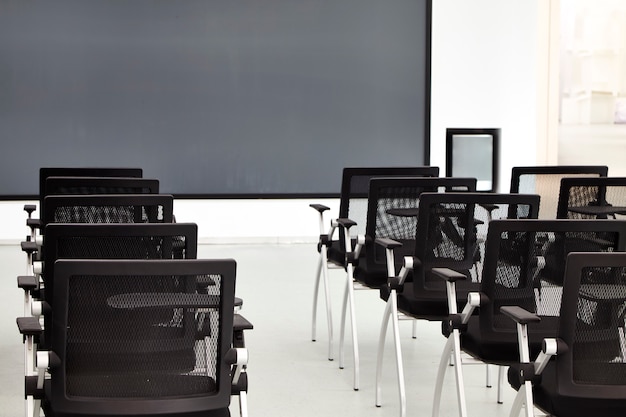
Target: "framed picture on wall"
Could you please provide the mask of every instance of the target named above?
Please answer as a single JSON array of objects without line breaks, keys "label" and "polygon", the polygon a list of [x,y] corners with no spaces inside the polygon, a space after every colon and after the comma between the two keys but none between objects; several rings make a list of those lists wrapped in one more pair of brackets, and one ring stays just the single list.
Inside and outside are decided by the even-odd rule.
[{"label": "framed picture on wall", "polygon": [[477,191],[496,192],[498,184],[500,128],[447,128],[446,133],[446,177],[477,177]]}]

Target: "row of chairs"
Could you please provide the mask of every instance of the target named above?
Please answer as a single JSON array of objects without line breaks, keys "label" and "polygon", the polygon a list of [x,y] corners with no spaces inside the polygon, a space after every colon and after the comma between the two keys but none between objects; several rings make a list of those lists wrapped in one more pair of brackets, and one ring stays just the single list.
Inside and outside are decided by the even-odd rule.
[{"label": "row of chairs", "polygon": [[42,409],[47,416],[159,415],[178,416],[228,416],[231,395],[238,395],[240,415],[247,416],[247,352],[243,333],[253,325],[237,312],[242,302],[235,297],[236,262],[231,259],[213,260],[197,259],[197,226],[193,223],[175,223],[172,195],[158,194],[158,180],[143,179],[141,169],[77,169],[45,168],[40,171],[39,219],[32,218],[36,206],[26,205],[30,233],[22,247],[27,254],[27,274],[18,278],[18,285],[25,291],[24,316],[16,320],[25,342],[26,416],[37,416]]},{"label": "row of chairs", "polygon": [[[319,213],[320,222],[319,261],[315,284],[312,333],[315,341],[316,304],[320,278],[324,281],[329,322],[329,359],[333,358],[327,265],[346,269],[346,279],[340,340],[340,368],[343,367],[343,339],[346,309],[350,309],[354,366],[354,389],[359,390],[359,363],[353,288],[372,288],[380,290],[380,298],[387,303],[382,324],[377,364],[376,405],[382,405],[380,380],[383,367],[382,356],[388,323],[392,323],[395,345],[401,416],[406,414],[406,399],[398,325],[400,318],[422,319],[442,321],[442,332],[448,340],[441,362],[435,388],[433,415],[438,415],[444,375],[451,357],[456,365],[457,393],[460,416],[467,416],[461,365],[461,351],[483,362],[510,366],[519,361],[516,325],[500,311],[501,307],[513,305],[526,308],[542,318],[540,326],[533,326],[530,354],[537,354],[544,337],[556,337],[565,277],[565,261],[572,252],[618,252],[624,250],[625,221],[596,220],[622,216],[626,198],[626,178],[607,178],[607,167],[527,167],[513,168],[512,194],[475,193],[471,179],[437,178],[431,167],[418,167],[411,174],[407,168],[401,169],[345,168],[340,205],[340,217],[331,221],[330,232],[323,229],[325,206],[312,205]],[[566,204],[562,217],[567,219],[585,206],[595,210],[582,221],[556,220],[547,213],[557,211],[559,187]],[[365,233],[352,238],[351,231],[360,227],[365,223]],[[401,261],[403,265],[399,273],[396,267]],[[361,213],[358,222],[352,216]],[[338,228],[338,240],[332,238]]]}]

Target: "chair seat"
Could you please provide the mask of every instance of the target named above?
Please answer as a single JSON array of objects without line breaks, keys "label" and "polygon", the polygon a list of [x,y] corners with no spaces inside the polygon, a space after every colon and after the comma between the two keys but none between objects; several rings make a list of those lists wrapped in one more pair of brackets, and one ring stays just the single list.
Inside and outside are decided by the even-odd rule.
[{"label": "chair seat", "polygon": [[356,280],[361,283],[373,289],[378,289],[386,285],[387,281],[387,272],[385,267],[377,268],[365,268],[357,266],[354,271],[353,275]]},{"label": "chair seat", "polygon": [[[533,386],[533,390],[534,402],[537,407],[549,414],[558,416],[579,417],[585,417],[593,415],[605,417],[623,417],[626,404],[626,398],[614,399],[616,398],[594,398],[575,396],[571,396],[558,392],[556,366],[549,364],[542,373],[540,385]],[[519,381],[515,372],[514,368],[509,368],[508,377],[509,382],[514,389],[519,390],[520,386]],[[596,391],[601,392],[602,387],[598,387]],[[594,363],[593,366],[598,366],[598,363]],[[599,372],[603,372],[600,368]]]},{"label": "chair seat", "polygon": [[[490,332],[489,337],[485,337],[483,332],[480,331],[480,316],[473,316],[470,320],[468,324],[467,330],[461,333],[461,344],[463,351],[478,359],[485,360],[489,363],[504,365],[508,365],[519,362],[519,349],[517,344],[511,344],[511,336],[515,337],[516,331],[515,324],[511,321],[510,328],[501,332]],[[536,357],[541,351],[542,343],[544,338],[555,337],[557,333],[559,317],[547,317],[543,316],[541,322],[532,324],[532,332],[530,328],[528,333],[530,352],[530,357]],[[503,316],[502,320],[507,320]]]}]

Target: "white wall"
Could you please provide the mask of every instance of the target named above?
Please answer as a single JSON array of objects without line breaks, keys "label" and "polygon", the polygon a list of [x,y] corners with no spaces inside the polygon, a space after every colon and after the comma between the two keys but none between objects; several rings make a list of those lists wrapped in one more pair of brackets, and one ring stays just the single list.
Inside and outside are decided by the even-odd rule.
[{"label": "white wall", "polygon": [[[175,200],[174,211],[177,222],[192,222],[198,224],[199,242],[212,244],[227,243],[310,243],[317,242],[319,231],[317,212],[309,207],[309,203],[320,203],[329,206],[334,216],[338,213],[339,199],[320,199],[266,200],[262,199],[240,200]],[[0,202],[0,244],[14,244],[24,239],[28,232],[25,222],[27,218],[22,206],[27,203],[35,204],[35,202],[18,201]],[[325,223],[329,225],[330,217],[327,212]],[[38,217],[38,212],[35,212],[33,217]]]},{"label": "white wall", "polygon": [[[558,0],[433,0],[431,165],[440,166],[445,173],[445,127],[500,127],[502,131],[500,190],[508,190],[511,166],[530,165],[552,162],[545,146],[548,142],[550,110],[547,99],[550,80],[549,40],[551,4],[558,4]],[[266,242],[270,243],[315,242],[319,231],[315,212],[307,205],[312,202],[319,202],[331,206],[336,216],[339,203],[335,200],[200,200],[179,200],[174,207],[178,222],[191,221],[199,224],[200,241],[206,243]],[[24,222],[23,202],[0,202],[0,242],[18,242],[27,232]]]},{"label": "white wall", "polygon": [[440,166],[445,173],[445,128],[502,128],[502,134],[499,191],[508,192],[511,166],[547,164],[553,161],[545,148],[549,118],[547,90],[549,81],[548,66],[550,62],[549,40],[551,0],[433,0],[433,11],[431,133],[431,164]]}]

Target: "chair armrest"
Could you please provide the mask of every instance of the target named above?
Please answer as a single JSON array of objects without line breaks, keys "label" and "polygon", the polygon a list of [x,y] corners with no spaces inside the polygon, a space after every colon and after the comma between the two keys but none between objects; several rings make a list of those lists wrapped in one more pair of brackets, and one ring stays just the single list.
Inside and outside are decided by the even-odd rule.
[{"label": "chair armrest", "polygon": [[23,241],[20,243],[21,249],[22,251],[27,253],[28,254],[32,254],[38,251],[39,250],[39,246],[36,242],[32,241]]},{"label": "chair armrest", "polygon": [[389,238],[377,238],[374,243],[385,248],[387,266],[388,284],[390,288],[400,291],[402,290],[402,286],[410,272],[414,269],[414,265],[420,263],[419,259],[408,256],[404,257],[403,265],[397,276],[395,273],[395,258],[393,252],[394,249],[402,246],[402,243]]},{"label": "chair armrest", "polygon": [[499,309],[503,314],[509,317],[519,324],[526,324],[540,322],[541,318],[537,315],[528,311],[521,307],[517,306],[504,306]]},{"label": "chair armrest", "polygon": [[320,237],[320,244],[329,245],[329,239],[334,229],[335,228],[331,227],[331,231],[327,234],[325,233],[324,226],[324,212],[330,209],[330,208],[324,205],[320,204],[309,204],[309,206],[316,210],[319,215],[318,221]]},{"label": "chair armrest", "polygon": [[38,281],[36,277],[31,275],[27,275],[29,276],[18,276],[17,278],[18,288],[20,288],[24,290],[24,291],[31,292],[37,289],[38,287]]},{"label": "chair armrest", "polygon": [[25,204],[23,208],[27,213],[28,214],[28,218],[31,218],[32,214],[36,209],[36,205],[32,204]]},{"label": "chair armrest", "polygon": [[321,204],[309,204],[310,208],[311,207],[320,213],[320,214],[330,209],[329,207]]},{"label": "chair armrest", "polygon": [[448,330],[456,329],[463,330],[474,311],[483,302],[483,298],[480,293],[474,292],[468,294],[468,300],[461,313],[458,313],[457,305],[456,282],[467,279],[465,275],[449,268],[434,268],[430,271],[435,275],[446,281],[446,286],[448,302],[449,318],[448,324],[444,325],[444,329],[448,326]]},{"label": "chair armrest", "polygon": [[37,337],[42,334],[43,330],[39,321],[36,317],[18,317],[16,320],[19,331],[24,337]]},{"label": "chair armrest", "polygon": [[467,278],[466,276],[454,270],[447,268],[432,268],[431,272],[435,275],[443,279],[448,282],[454,282],[462,280],[466,280]]},{"label": "chair armrest", "polygon": [[346,263],[354,265],[357,261],[360,255],[360,251],[365,244],[366,238],[362,235],[358,235],[356,239],[356,244],[354,248],[352,248],[352,245],[350,233],[350,228],[358,224],[356,222],[348,218],[339,218],[331,222],[331,226],[338,226],[344,229],[344,246],[346,249]]},{"label": "chair armrest", "polygon": [[389,238],[376,238],[375,243],[385,248],[386,249],[394,249],[402,246],[402,243]]},{"label": "chair armrest", "polygon": [[252,330],[254,328],[253,324],[240,314],[235,314],[233,318],[233,347],[238,348],[245,348],[245,342],[244,331],[248,330]]},{"label": "chair armrest", "polygon": [[251,330],[254,328],[253,324],[240,314],[235,314],[233,320],[233,328],[235,331],[244,330]]},{"label": "chair armrest", "polygon": [[345,229],[349,229],[353,226],[357,225],[357,222],[348,218],[339,218],[335,220],[338,224],[339,225]]},{"label": "chair armrest", "polygon": [[28,218],[26,222],[27,225],[31,230],[32,231],[36,229],[40,229],[42,224],[41,220],[39,219],[32,218]]},{"label": "chair armrest", "polygon": [[517,323],[517,341],[519,349],[519,354],[521,365],[519,373],[520,376],[526,378],[525,381],[529,381],[531,377],[535,375],[534,367],[532,372],[528,370],[532,368],[525,369],[524,366],[530,362],[530,349],[528,339],[528,324],[533,323],[537,323],[541,321],[540,317],[518,306],[504,306],[499,309],[505,316],[509,317]]}]

